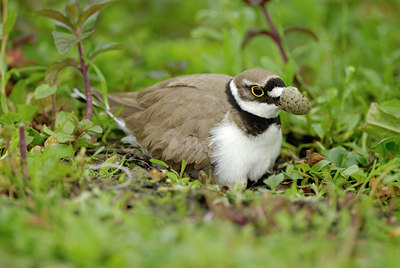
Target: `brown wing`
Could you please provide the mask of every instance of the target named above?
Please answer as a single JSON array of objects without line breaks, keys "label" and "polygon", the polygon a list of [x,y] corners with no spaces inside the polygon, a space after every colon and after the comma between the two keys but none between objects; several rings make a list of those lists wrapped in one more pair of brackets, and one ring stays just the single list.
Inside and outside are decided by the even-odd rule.
[{"label": "brown wing", "polygon": [[190,166],[196,169],[201,169],[210,165],[210,150],[208,146],[209,130],[222,120],[225,114],[230,109],[225,93],[225,89],[231,77],[224,75],[204,74],[177,77],[161,82],[138,93],[126,93],[110,94],[110,105],[112,109],[116,102],[119,106],[124,103],[128,112],[121,115],[141,146],[153,157],[163,160],[175,168],[179,168],[182,158],[186,160]]}]

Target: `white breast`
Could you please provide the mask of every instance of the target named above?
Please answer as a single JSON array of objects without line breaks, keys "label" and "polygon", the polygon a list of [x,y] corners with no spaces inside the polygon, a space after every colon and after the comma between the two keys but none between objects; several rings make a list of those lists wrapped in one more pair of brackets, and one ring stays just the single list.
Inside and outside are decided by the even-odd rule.
[{"label": "white breast", "polygon": [[264,174],[272,168],[276,160],[279,155],[282,141],[282,134],[280,126],[273,124],[263,133],[256,136],[247,135],[236,125],[232,122],[225,121],[213,128],[210,133],[210,140],[209,145],[212,149],[211,161],[215,167],[215,172],[218,177],[218,183],[227,185],[231,185],[236,183],[240,183],[247,179],[253,180],[257,180]]}]

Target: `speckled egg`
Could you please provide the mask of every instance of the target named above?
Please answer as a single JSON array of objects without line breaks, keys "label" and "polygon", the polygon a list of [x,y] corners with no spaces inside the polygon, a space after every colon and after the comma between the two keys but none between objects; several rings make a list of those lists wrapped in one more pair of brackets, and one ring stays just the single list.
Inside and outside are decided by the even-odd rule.
[{"label": "speckled egg", "polygon": [[293,87],[288,87],[283,90],[283,91],[280,97],[280,101],[282,106],[284,110],[290,113],[298,115],[302,115],[308,113],[311,109],[311,105],[307,98],[302,95],[297,88]]}]

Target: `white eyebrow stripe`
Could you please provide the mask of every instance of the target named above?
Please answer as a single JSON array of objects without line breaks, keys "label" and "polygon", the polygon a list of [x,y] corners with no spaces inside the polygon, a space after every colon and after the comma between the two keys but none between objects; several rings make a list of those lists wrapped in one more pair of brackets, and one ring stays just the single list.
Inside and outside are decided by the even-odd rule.
[{"label": "white eyebrow stripe", "polygon": [[271,97],[274,98],[280,97],[282,93],[285,88],[286,87],[275,87],[274,89],[266,93]]},{"label": "white eyebrow stripe", "polygon": [[243,79],[243,82],[249,87],[254,85],[254,82],[252,82],[246,79]]}]

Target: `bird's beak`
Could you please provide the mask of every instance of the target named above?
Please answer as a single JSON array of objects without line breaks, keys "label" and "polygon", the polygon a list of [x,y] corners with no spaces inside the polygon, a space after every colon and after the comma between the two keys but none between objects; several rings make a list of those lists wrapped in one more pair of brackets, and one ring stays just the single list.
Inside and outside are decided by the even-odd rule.
[{"label": "bird's beak", "polygon": [[280,99],[277,99],[279,100],[275,103],[276,107],[277,105],[279,109],[283,110],[283,107],[280,101]]}]

